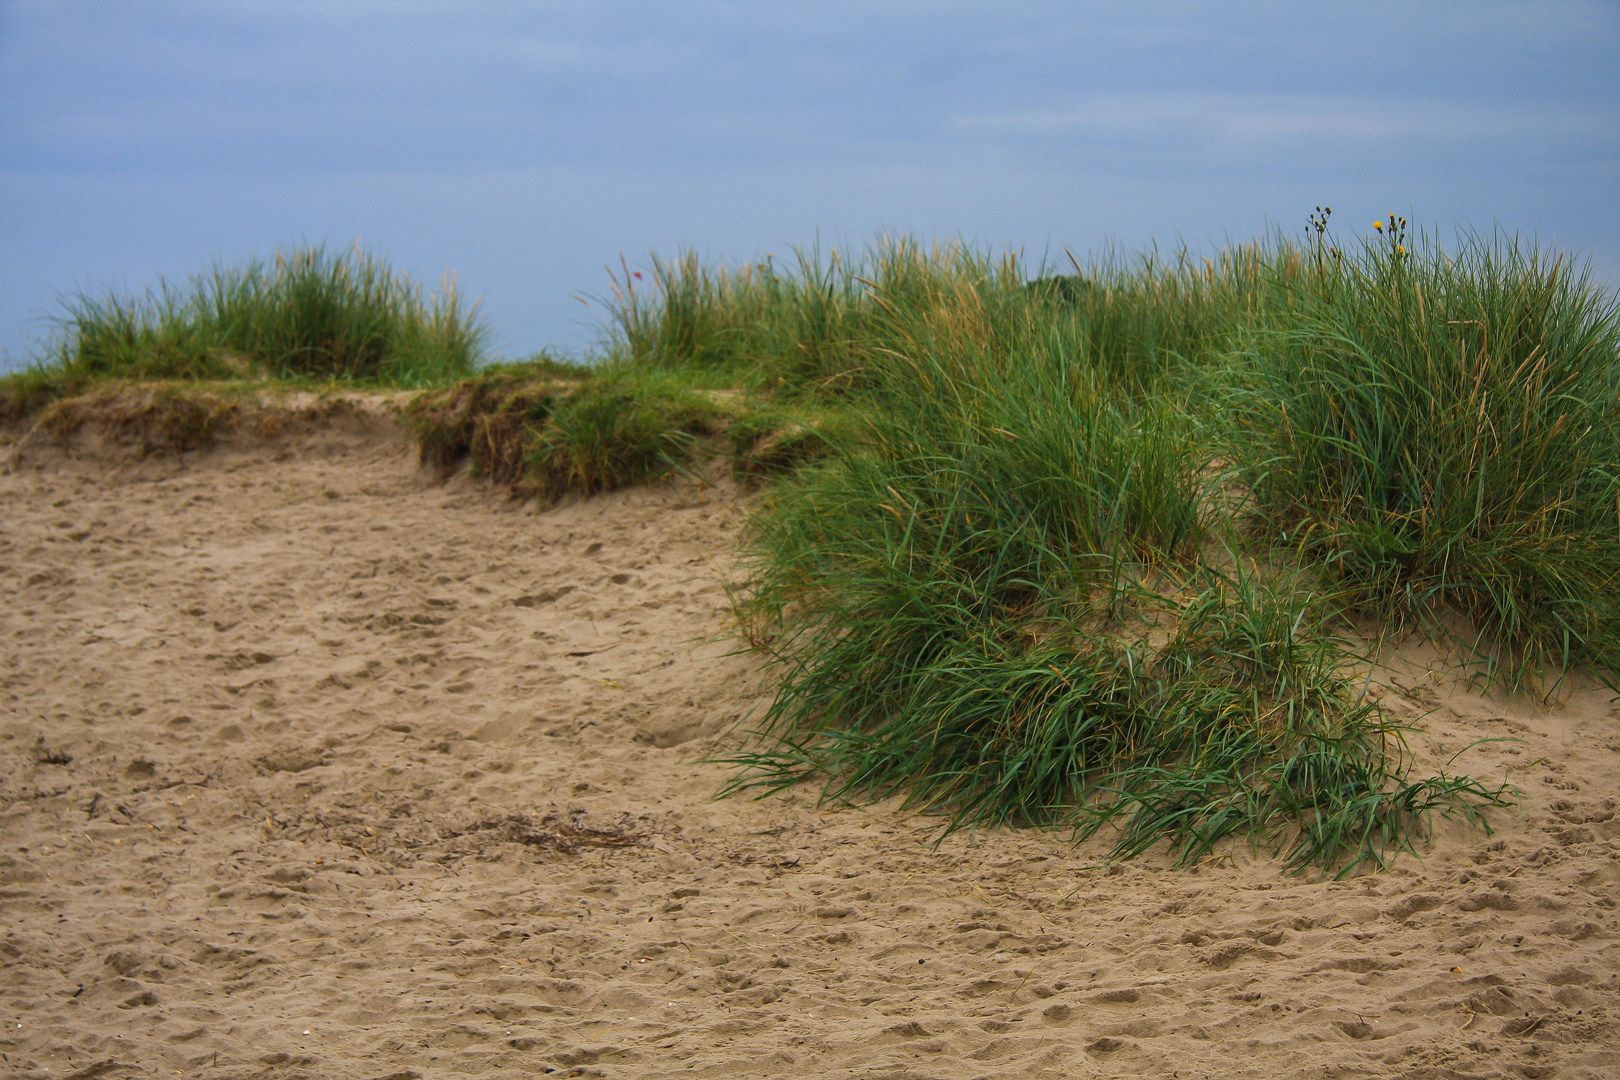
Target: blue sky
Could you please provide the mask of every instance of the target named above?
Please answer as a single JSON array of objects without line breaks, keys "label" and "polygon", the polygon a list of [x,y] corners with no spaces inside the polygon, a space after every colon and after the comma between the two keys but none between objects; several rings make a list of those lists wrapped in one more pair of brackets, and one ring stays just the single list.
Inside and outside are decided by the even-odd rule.
[{"label": "blue sky", "polygon": [[1056,255],[1184,241],[1204,250],[1277,226],[1299,233],[1314,206],[1327,203],[1346,234],[1393,210],[1450,238],[1457,227],[1503,228],[1590,259],[1599,279],[1620,284],[1620,2],[1106,3],[593,3],[316,0],[0,0],[0,367],[36,355],[63,297],[80,290],[136,290],[303,241],[364,245],[431,287],[447,269],[482,303],[497,355],[518,356],[545,348],[578,355],[598,339],[599,313],[574,298],[607,292],[607,266],[692,247],[712,260],[744,261],[810,244],[860,246],[886,230]]}]

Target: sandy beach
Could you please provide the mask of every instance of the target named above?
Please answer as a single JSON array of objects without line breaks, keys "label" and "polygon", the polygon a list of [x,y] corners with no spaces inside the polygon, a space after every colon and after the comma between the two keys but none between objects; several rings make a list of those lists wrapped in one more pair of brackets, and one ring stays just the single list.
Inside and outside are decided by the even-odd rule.
[{"label": "sandy beach", "polygon": [[1376,675],[1387,706],[1412,722],[1419,768],[1456,770],[1519,788],[1520,807],[1491,815],[1493,833],[1442,820],[1428,849],[1342,882],[1282,876],[1275,861],[1242,848],[1185,871],[1157,856],[1108,865],[1105,840],[1078,847],[1055,833],[953,834],[891,805],[832,809],[806,789],[758,802],[712,798],[730,774],[710,763],[771,689],[753,658],[734,654],[724,582],[749,496],[722,479],[637,489],[540,510],[464,475],[440,483],[381,398],[334,407],[289,403],[179,457],[87,427],[68,444],[12,431],[0,490],[0,1075],[59,1078],[818,1077],[924,1078],[1197,1077],[1620,1077],[1620,715],[1609,689],[1581,682],[1559,708],[1474,693],[1424,644],[1410,645]]}]

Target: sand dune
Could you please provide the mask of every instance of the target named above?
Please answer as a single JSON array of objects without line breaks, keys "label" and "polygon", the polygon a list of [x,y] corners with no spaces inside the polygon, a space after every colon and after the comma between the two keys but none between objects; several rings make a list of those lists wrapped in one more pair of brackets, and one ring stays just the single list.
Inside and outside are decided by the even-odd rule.
[{"label": "sand dune", "polygon": [[230,435],[209,453],[147,457],[89,428],[67,449],[34,437],[10,446],[0,513],[0,1074],[45,1077],[991,1077],[1611,1077],[1620,1075],[1620,717],[1602,688],[1581,687],[1562,710],[1472,695],[1410,648],[1383,674],[1390,706],[1427,725],[1413,747],[1432,768],[1479,738],[1453,768],[1519,786],[1523,807],[1494,815],[1494,837],[1447,822],[1424,857],[1341,883],[1293,879],[1244,850],[1184,872],[1151,858],[1114,866],[1054,835],[1011,832],[949,837],[893,807],[819,809],[811,791],[756,802],[710,799],[727,774],[705,761],[769,689],[750,658],[728,655],[725,572],[743,505],[724,483],[635,490],[539,512],[462,477],[439,486],[380,402],[361,402]]}]

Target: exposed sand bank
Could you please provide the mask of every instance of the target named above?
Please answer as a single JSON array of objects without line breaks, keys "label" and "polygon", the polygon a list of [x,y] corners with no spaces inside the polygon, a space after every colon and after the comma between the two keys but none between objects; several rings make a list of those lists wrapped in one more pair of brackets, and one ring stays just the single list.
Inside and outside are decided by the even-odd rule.
[{"label": "exposed sand bank", "polygon": [[1387,702],[1408,717],[1431,713],[1413,747],[1431,769],[1477,738],[1512,737],[1467,751],[1452,768],[1519,786],[1523,807],[1494,815],[1495,837],[1446,823],[1424,859],[1339,884],[1279,877],[1275,863],[1239,854],[1184,873],[1151,858],[1115,867],[1055,836],[1016,832],[946,839],[892,807],[820,810],[808,791],[760,802],[709,800],[726,773],[702,762],[766,690],[752,660],[728,655],[723,573],[743,512],[727,486],[638,489],[538,513],[465,478],[437,485],[381,401],[337,409],[295,408],[176,459],[95,430],[11,447],[0,500],[0,1074],[47,1077],[833,1076],[884,1077],[1609,1077],[1620,1075],[1620,718],[1604,689],[1582,688],[1561,711],[1484,698],[1423,670],[1421,647],[1404,653]]}]

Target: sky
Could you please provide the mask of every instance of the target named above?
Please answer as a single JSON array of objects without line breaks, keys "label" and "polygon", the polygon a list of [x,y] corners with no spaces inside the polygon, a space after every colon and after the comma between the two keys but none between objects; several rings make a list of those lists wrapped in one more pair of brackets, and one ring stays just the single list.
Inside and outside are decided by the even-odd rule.
[{"label": "sky", "polygon": [[1607,289],[1620,285],[1620,0],[1402,2],[931,2],[431,2],[427,0],[0,0],[0,369],[41,356],[75,294],[132,293],[305,243],[365,248],[431,289],[450,271],[463,295],[480,300],[495,357],[585,356],[601,342],[610,270],[692,250],[711,262],[739,263],[810,247],[862,248],[885,233],[1023,252],[1032,265],[1105,250],[1186,245],[1205,252],[1276,228],[1301,236],[1314,207],[1328,205],[1342,239],[1392,211],[1451,240],[1459,230],[1504,231],[1577,256]]}]

